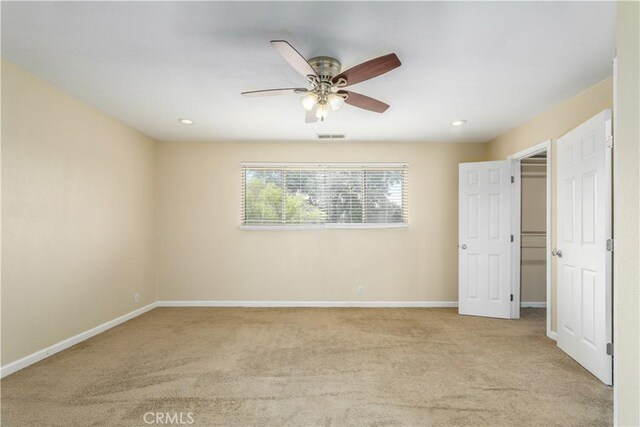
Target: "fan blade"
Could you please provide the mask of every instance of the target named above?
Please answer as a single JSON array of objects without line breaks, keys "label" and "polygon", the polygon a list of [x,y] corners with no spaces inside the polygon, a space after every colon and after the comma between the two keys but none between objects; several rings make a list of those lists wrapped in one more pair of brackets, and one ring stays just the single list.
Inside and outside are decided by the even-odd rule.
[{"label": "fan blade", "polygon": [[344,86],[349,86],[376,77],[392,70],[400,66],[402,64],[394,52],[365,62],[351,68],[339,74],[332,79],[333,84],[338,83],[341,78],[345,79],[348,83]]},{"label": "fan blade", "polygon": [[311,111],[308,111],[305,116],[305,123],[312,123],[317,122],[316,112],[317,110],[317,104],[316,104]]},{"label": "fan blade", "polygon": [[370,97],[350,91],[341,90],[336,93],[341,94],[346,94],[347,96],[345,103],[349,104],[353,106],[378,113],[382,113],[386,111],[389,107],[389,105],[385,103]]},{"label": "fan blade", "polygon": [[287,41],[281,40],[272,40],[270,43],[290,65],[305,77],[309,75],[317,76],[316,72],[302,55],[292,46]]},{"label": "fan blade", "polygon": [[242,92],[241,95],[251,97],[269,96],[284,95],[294,93],[298,94],[307,92],[307,89],[303,88],[281,88],[279,89],[272,89],[252,91]]}]

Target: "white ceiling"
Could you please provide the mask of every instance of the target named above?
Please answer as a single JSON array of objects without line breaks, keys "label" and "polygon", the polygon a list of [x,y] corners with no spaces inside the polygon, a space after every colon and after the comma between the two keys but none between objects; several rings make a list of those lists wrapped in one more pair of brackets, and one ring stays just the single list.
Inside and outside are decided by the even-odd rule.
[{"label": "white ceiling", "polygon": [[[609,76],[615,47],[615,2],[254,2],[2,2],[2,56],[158,140],[228,141],[233,140],[313,140],[318,132],[346,133],[348,140],[456,142],[484,142]],[[354,86],[353,90],[388,102],[392,107],[382,115],[346,106],[323,123],[304,125],[304,112],[297,97],[242,98],[239,92],[267,88],[304,86],[305,81],[269,45],[271,39],[286,39],[308,58],[324,54],[340,59],[344,69],[389,52],[396,52],[404,65],[390,73]],[[448,124],[455,119],[468,119],[468,125],[454,129]],[[194,119],[195,126],[185,126],[176,121],[183,117]]]}]

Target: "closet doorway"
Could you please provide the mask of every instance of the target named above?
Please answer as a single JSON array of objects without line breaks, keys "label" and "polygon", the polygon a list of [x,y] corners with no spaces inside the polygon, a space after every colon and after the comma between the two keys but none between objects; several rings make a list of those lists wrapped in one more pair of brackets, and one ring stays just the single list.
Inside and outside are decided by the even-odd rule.
[{"label": "closet doorway", "polygon": [[514,237],[513,256],[517,279],[515,283],[520,283],[519,291],[514,294],[518,296],[520,307],[546,308],[546,335],[555,340],[557,335],[552,330],[554,311],[552,294],[551,235],[551,141],[546,141],[509,157],[515,161],[514,168],[514,207]]}]

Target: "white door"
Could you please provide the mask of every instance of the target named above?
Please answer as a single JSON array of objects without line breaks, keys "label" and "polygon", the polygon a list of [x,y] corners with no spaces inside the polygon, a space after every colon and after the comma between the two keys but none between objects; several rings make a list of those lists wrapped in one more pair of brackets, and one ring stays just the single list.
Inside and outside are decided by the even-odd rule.
[{"label": "white door", "polygon": [[611,342],[611,253],[607,248],[607,239],[611,238],[611,154],[606,142],[611,130],[611,110],[605,110],[557,140],[557,194],[558,200],[557,215],[558,221],[557,258],[558,346],[606,384],[612,384],[612,359],[607,353],[607,343]]},{"label": "white door", "polygon": [[511,256],[512,160],[459,164],[459,314],[504,318],[511,318]]}]

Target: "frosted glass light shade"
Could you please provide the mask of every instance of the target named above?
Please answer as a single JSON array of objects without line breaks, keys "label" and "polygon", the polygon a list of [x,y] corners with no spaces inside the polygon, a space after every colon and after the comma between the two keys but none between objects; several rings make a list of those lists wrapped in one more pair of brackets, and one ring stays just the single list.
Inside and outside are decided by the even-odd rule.
[{"label": "frosted glass light shade", "polygon": [[327,117],[328,113],[328,106],[325,102],[325,104],[319,104],[316,111],[316,118],[320,119],[322,122]]},{"label": "frosted glass light shade", "polygon": [[345,101],[343,97],[338,95],[334,93],[331,93],[328,97],[329,106],[330,105],[332,110],[335,111],[339,110],[343,106]]},{"label": "frosted glass light shade", "polygon": [[303,108],[307,111],[311,111],[317,102],[318,101],[318,97],[316,93],[311,92],[301,97],[301,101]]}]

